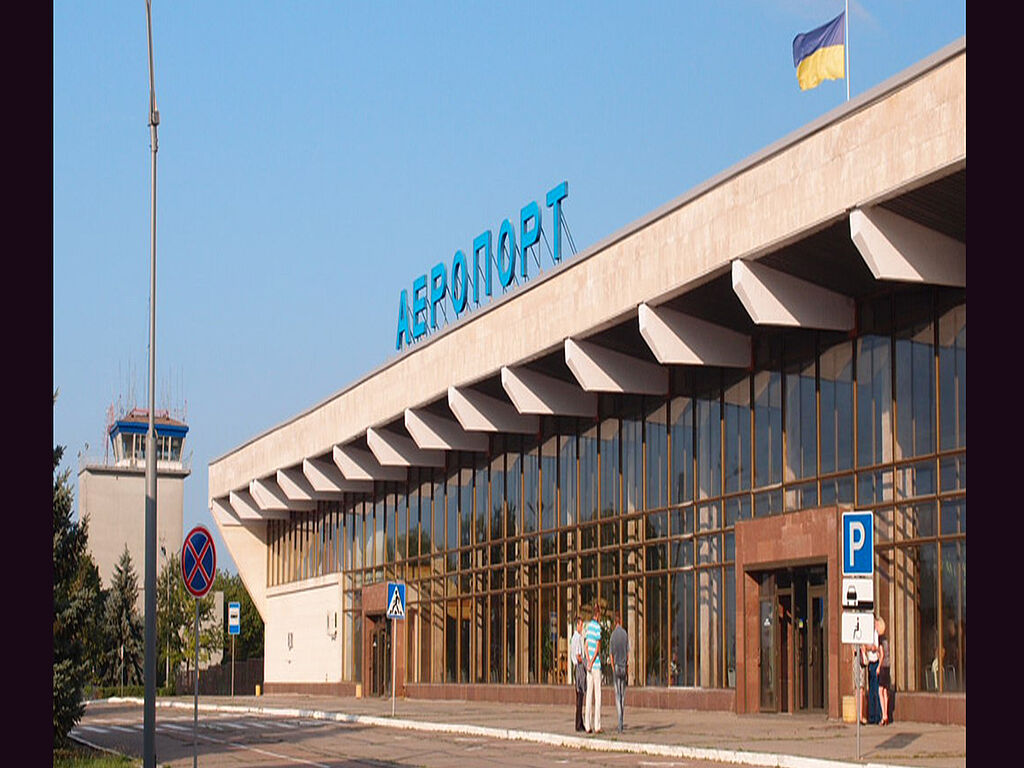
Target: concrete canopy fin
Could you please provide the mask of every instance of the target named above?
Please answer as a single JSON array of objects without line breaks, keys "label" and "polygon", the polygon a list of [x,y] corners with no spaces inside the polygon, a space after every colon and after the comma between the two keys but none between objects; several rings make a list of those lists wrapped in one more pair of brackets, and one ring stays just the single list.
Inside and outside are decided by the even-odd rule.
[{"label": "concrete canopy fin", "polygon": [[640,394],[663,395],[668,393],[668,370],[659,364],[640,359],[585,341],[575,341],[571,338],[565,340],[565,358],[568,366],[584,390],[591,392],[610,392]]},{"label": "concrete canopy fin", "polygon": [[489,447],[489,439],[486,434],[466,432],[457,422],[425,410],[406,409],[404,415],[406,429],[421,449],[456,450],[486,452]]},{"label": "concrete canopy fin", "polygon": [[383,467],[369,451],[351,446],[335,445],[333,449],[333,458],[344,477],[349,480],[366,480],[395,481],[400,482],[406,480],[407,474],[405,467]]},{"label": "concrete canopy fin", "polygon": [[536,415],[521,414],[511,405],[469,388],[448,387],[448,404],[454,415],[465,430],[475,432],[501,432],[527,434],[536,433],[539,429],[539,419]]},{"label": "concrete canopy fin", "polygon": [[428,467],[445,467],[445,453],[437,450],[422,449],[415,444],[411,438],[384,430],[375,430],[371,428],[367,430],[367,442],[370,449],[377,460],[382,466],[401,467],[419,466]]},{"label": "concrete canopy fin", "polygon": [[966,244],[946,235],[880,207],[851,210],[850,217],[851,238],[876,279],[966,287]]},{"label": "concrete canopy fin", "polygon": [[289,500],[298,501],[337,500],[342,497],[342,492],[322,491],[316,490],[300,468],[279,469],[276,474],[277,483]]},{"label": "concrete canopy fin", "polygon": [[316,508],[316,501],[290,500],[277,483],[275,479],[266,478],[264,479],[255,479],[250,482],[249,492],[259,507],[263,510],[288,511],[310,511]]},{"label": "concrete canopy fin", "polygon": [[823,330],[850,331],[855,325],[855,312],[853,299],[791,275],[757,263],[737,259],[732,262],[732,281],[733,289],[751,318],[758,325],[801,327]]},{"label": "concrete canopy fin", "polygon": [[344,477],[336,464],[332,461],[320,459],[304,459],[302,467],[303,474],[317,493],[341,494],[345,492],[360,493],[370,493],[373,489],[373,481],[365,480],[349,480]]},{"label": "concrete canopy fin", "polygon": [[211,499],[210,508],[212,515],[219,525],[240,525],[241,523],[234,511],[228,499],[222,498]]},{"label": "concrete canopy fin", "polygon": [[231,506],[240,521],[263,521],[275,519],[285,520],[289,518],[289,513],[285,511],[265,510],[260,507],[247,490],[230,491],[229,497]]},{"label": "concrete canopy fin", "polygon": [[502,385],[516,409],[523,414],[579,416],[584,417],[597,417],[597,393],[581,391],[578,386],[524,367],[511,368],[504,366],[501,370],[501,379]]},{"label": "concrete canopy fin", "polygon": [[751,363],[751,340],[749,336],[695,317],[690,316],[665,307],[652,307],[646,304],[641,304],[638,311],[640,332],[657,359],[663,364],[701,365],[748,368]]}]

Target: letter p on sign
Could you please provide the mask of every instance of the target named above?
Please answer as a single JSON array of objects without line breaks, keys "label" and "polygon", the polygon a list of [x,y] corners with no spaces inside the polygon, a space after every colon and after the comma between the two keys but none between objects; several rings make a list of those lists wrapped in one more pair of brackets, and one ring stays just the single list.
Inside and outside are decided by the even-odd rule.
[{"label": "letter p on sign", "polygon": [[844,512],[842,516],[842,552],[843,562],[842,571],[844,576],[873,576],[874,557],[873,552],[873,512]]}]

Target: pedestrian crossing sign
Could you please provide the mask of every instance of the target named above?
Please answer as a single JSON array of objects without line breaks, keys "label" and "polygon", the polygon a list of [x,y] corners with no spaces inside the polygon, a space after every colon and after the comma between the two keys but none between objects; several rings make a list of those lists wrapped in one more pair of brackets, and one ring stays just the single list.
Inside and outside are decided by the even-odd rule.
[{"label": "pedestrian crossing sign", "polygon": [[387,599],[387,610],[386,614],[388,619],[405,619],[406,615],[405,607],[406,595],[406,585],[401,582],[388,582]]}]

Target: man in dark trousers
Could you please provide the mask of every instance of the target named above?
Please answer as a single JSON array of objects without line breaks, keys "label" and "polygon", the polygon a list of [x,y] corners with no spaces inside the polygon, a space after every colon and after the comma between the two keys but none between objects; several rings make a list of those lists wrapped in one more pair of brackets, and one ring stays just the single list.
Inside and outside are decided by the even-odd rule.
[{"label": "man in dark trousers", "polygon": [[615,699],[618,716],[618,729],[621,733],[624,728],[624,698],[627,681],[629,644],[627,633],[622,626],[620,612],[615,612],[615,627],[610,638],[610,649],[613,665]]},{"label": "man in dark trousers", "polygon": [[587,684],[587,672],[584,660],[583,617],[579,615],[576,619],[575,630],[570,643],[570,656],[573,670],[576,696],[575,723],[575,731],[580,732],[585,730],[583,718],[583,707]]}]

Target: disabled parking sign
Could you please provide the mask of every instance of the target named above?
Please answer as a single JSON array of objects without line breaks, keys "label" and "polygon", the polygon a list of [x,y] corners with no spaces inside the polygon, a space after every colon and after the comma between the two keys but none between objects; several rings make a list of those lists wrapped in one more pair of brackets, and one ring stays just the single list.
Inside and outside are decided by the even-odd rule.
[{"label": "disabled parking sign", "polygon": [[873,513],[869,511],[854,511],[842,513],[842,576],[872,576],[874,568],[873,533]]}]

